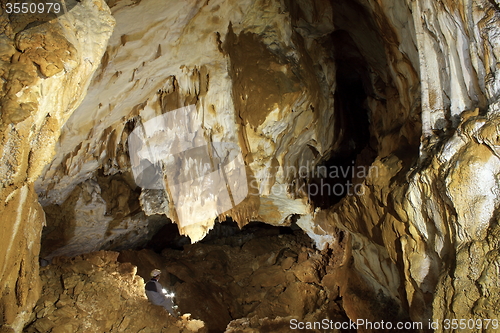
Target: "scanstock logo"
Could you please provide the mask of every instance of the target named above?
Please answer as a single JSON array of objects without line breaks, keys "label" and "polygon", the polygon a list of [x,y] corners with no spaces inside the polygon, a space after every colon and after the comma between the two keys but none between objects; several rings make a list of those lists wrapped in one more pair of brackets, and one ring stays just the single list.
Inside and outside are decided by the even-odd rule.
[{"label": "scanstock logo", "polygon": [[208,142],[202,127],[201,116],[194,105],[190,105],[163,114],[143,123],[139,123],[128,138],[129,151],[134,179],[137,185],[145,189],[167,190],[177,213],[179,225],[183,227],[201,222],[230,210],[246,198],[248,193],[247,178],[242,154],[238,144],[227,142]]}]

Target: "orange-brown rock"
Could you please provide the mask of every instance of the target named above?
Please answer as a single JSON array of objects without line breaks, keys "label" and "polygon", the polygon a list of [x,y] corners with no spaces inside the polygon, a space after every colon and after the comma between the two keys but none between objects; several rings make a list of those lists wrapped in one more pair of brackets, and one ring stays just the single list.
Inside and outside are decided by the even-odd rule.
[{"label": "orange-brown rock", "polygon": [[42,293],[27,327],[24,331],[28,333],[63,332],[156,332],[168,333],[183,332],[207,332],[205,325],[199,320],[192,320],[187,316],[173,318],[163,307],[153,305],[147,300],[144,290],[144,280],[136,274],[137,268],[129,263],[120,263],[116,261],[119,253],[102,251],[71,258],[57,257],[52,260],[51,264],[41,269]]},{"label": "orange-brown rock", "polygon": [[3,331],[21,332],[40,294],[40,283],[38,267],[41,231],[46,221],[33,184],[44,168],[53,159],[56,144],[64,124],[85,96],[92,74],[96,70],[115,22],[103,1],[89,1],[85,0],[72,7],[72,15],[57,18],[50,15],[7,14],[3,3],[0,18],[0,75],[3,82],[0,89],[1,118],[0,123],[0,212],[2,218],[0,237],[0,324]]}]

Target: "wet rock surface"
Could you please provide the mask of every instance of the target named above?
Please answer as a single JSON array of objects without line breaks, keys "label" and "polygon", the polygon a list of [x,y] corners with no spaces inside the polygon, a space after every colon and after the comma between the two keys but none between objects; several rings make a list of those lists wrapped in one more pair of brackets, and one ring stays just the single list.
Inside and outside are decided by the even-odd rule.
[{"label": "wet rock surface", "polygon": [[136,267],[129,263],[120,263],[116,261],[119,253],[102,251],[71,258],[63,257],[55,257],[48,266],[41,268],[42,294],[34,309],[32,317],[24,332],[29,333],[117,332],[170,333],[207,332],[203,322],[186,317],[175,318],[171,316],[161,307],[150,304],[144,293],[144,280],[136,274]]}]

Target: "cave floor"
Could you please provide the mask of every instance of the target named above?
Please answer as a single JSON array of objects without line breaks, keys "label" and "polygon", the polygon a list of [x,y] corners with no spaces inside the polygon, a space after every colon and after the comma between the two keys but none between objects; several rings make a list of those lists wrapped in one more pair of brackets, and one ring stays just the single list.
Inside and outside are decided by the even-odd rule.
[{"label": "cave floor", "polygon": [[[342,247],[338,246],[338,253],[334,253],[331,249],[321,252],[314,249],[309,238],[300,230],[293,231],[289,228],[256,228],[250,232],[237,232],[229,236],[221,237],[198,243],[185,245],[183,250],[164,249],[159,255],[150,250],[122,251],[118,260],[124,262],[130,262],[138,267],[138,274],[146,278],[149,271],[155,267],[160,267],[164,273],[160,282],[170,290],[175,292],[177,304],[181,313],[190,313],[192,317],[203,320],[212,332],[223,332],[231,321],[228,330],[242,327],[262,326],[258,319],[267,318],[272,319],[290,317],[311,320],[318,318],[327,318],[337,321],[349,321],[342,309],[342,302],[336,282],[335,269],[338,265]],[[285,331],[290,329],[289,319],[283,322]],[[273,331],[279,328],[273,325]]]},{"label": "cave floor", "polygon": [[[183,251],[167,248],[160,253],[147,249],[117,252],[103,251],[71,258],[55,258],[49,266],[42,268],[43,293],[34,312],[32,320],[24,332],[174,332],[178,331],[209,332],[290,332],[290,320],[294,318],[301,321],[320,321],[325,318],[335,321],[349,321],[342,308],[336,272],[342,256],[342,244],[324,251],[315,250],[309,238],[301,231],[288,228],[258,228],[250,232],[238,232],[228,236],[213,238],[203,242],[183,245]],[[179,319],[171,318],[163,309],[148,304],[143,291],[143,281],[149,280],[149,272],[154,268],[160,268],[163,273],[160,281],[166,289],[175,293],[175,302],[184,316]]]}]

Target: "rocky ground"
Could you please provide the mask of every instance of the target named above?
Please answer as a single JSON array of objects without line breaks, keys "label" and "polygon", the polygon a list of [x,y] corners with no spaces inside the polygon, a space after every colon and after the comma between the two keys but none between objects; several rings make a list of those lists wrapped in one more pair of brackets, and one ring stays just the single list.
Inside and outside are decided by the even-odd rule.
[{"label": "rocky ground", "polygon": [[29,333],[65,333],[84,332],[89,333],[116,332],[169,333],[208,332],[201,320],[190,320],[187,315],[177,319],[172,317],[161,307],[150,305],[144,293],[144,280],[136,274],[136,267],[128,263],[117,263],[118,252],[101,251],[72,258],[59,257],[54,259],[51,264],[40,269],[43,286],[42,296],[38,301],[29,324],[23,331]]},{"label": "rocky ground", "polygon": [[[329,249],[322,252],[313,249],[311,241],[302,231],[261,225],[257,227],[247,227],[242,231],[222,227],[217,229],[204,242],[184,245],[183,250],[165,249],[160,254],[150,249],[118,252],[102,251],[70,258],[56,256],[48,266],[41,268],[43,290],[29,324],[25,329],[26,333],[44,332],[170,332],[289,332],[292,318],[304,321],[317,321],[326,318],[336,321],[347,321],[342,306],[336,272],[342,260],[342,244],[336,244],[336,250]],[[160,268],[164,272],[160,281],[165,288],[176,293],[176,302],[183,316],[176,320],[160,307],[149,304],[144,294],[144,280],[149,279],[149,272],[154,268]]]},{"label": "rocky ground", "polygon": [[[322,251],[315,249],[310,238],[297,227],[275,227],[262,223],[251,223],[240,230],[235,223],[218,223],[202,242],[191,244],[173,228],[166,227],[156,235],[146,248],[140,250],[102,251],[72,257],[56,257],[46,266],[41,268],[42,293],[24,333],[94,332],[209,333],[291,332],[291,319],[303,322],[350,322],[346,312],[371,321],[404,321],[408,320],[395,304],[380,295],[373,295],[366,287],[366,282],[352,272],[353,262],[348,246],[350,237],[339,230],[335,230],[337,240]],[[174,293],[180,316],[174,319],[163,308],[149,304],[144,292],[144,284],[153,268],[162,270],[160,281],[164,288]],[[302,332],[351,332],[347,330],[329,329],[307,330],[296,330]]]},{"label": "rocky ground", "polygon": [[342,309],[342,300],[339,294],[336,272],[343,257],[342,244],[336,244],[337,252],[331,249],[321,252],[313,249],[311,241],[302,231],[266,226],[253,228],[250,226],[227,237],[227,229],[215,230],[214,233],[226,233],[225,237],[211,239],[210,233],[207,242],[185,245],[182,251],[169,249],[163,250],[161,255],[149,250],[120,252],[119,261],[132,263],[138,267],[138,274],[144,277],[155,267],[160,267],[165,273],[160,281],[165,287],[174,291],[176,295],[176,301],[182,313],[191,313],[193,317],[203,320],[211,332],[232,332],[290,331],[290,319],[294,318],[309,321],[319,320],[326,318],[337,321],[348,321]]}]

